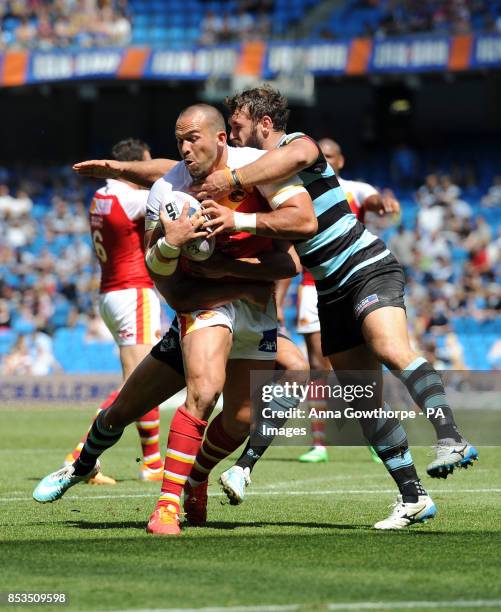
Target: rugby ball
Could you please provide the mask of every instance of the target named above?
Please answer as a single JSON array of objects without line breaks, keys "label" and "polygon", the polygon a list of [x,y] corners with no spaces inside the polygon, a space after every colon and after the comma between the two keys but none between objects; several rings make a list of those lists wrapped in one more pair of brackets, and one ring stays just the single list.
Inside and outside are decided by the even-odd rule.
[{"label": "rugby ball", "polygon": [[[192,216],[201,209],[200,203],[192,195],[177,191],[172,191],[169,195],[169,199],[164,204],[164,211],[172,220],[176,220],[180,216],[186,201],[189,205],[188,216]],[[191,260],[196,261],[203,261],[209,258],[214,251],[215,245],[215,238],[208,237],[204,238],[197,238],[184,245],[181,250],[182,255]]]}]

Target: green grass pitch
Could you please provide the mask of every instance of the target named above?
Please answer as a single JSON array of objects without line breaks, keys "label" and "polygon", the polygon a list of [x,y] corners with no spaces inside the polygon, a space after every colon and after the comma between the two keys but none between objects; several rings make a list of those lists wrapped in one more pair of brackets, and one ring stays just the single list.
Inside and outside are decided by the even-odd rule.
[{"label": "green grass pitch", "polygon": [[[295,460],[303,448],[272,448],[256,468],[247,501],[237,508],[224,504],[216,481],[219,474],[229,463],[220,464],[211,478],[208,527],[186,529],[179,538],[163,539],[147,535],[144,528],[158,495],[159,485],[137,481],[139,446],[136,431],[130,427],[120,444],[103,457],[104,471],[120,480],[116,487],[76,486],[57,504],[37,505],[30,496],[39,478],[59,467],[64,457],[80,437],[93,413],[92,408],[30,407],[0,409],[0,592],[67,592],[71,603],[60,610],[112,610],[241,607],[242,611],[258,606],[265,610],[314,609],[352,610],[375,609],[431,609],[451,610],[501,607],[501,448],[480,448],[481,458],[474,468],[457,472],[446,481],[431,480],[424,474],[431,450],[417,447],[413,452],[421,476],[439,508],[435,521],[401,532],[375,532],[370,526],[387,515],[396,492],[383,467],[372,462],[367,449],[332,448],[330,464],[304,465]],[[163,412],[161,437],[164,441],[171,412]],[[31,606],[31,610],[49,607]]]}]

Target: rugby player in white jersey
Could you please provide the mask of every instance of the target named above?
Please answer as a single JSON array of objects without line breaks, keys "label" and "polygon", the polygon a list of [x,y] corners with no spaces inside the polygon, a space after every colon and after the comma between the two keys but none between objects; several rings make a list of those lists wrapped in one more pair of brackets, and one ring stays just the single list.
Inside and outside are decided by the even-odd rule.
[{"label": "rugby player in white jersey", "polygon": [[[171,426],[167,456],[172,465],[166,466],[166,483],[148,525],[149,533],[166,535],[179,533],[179,493],[183,484],[185,495],[184,509],[191,524],[204,524],[206,519],[207,479],[212,468],[237,448],[248,437],[251,420],[250,372],[274,368],[277,345],[277,325],[275,299],[272,295],[264,310],[240,300],[210,310],[202,309],[191,312],[178,312],[187,388],[186,405],[177,411]],[[163,207],[171,201],[172,192],[186,192],[198,181],[214,170],[221,169],[230,174],[240,167],[260,157],[264,153],[253,149],[227,147],[224,118],[216,109],[207,105],[194,105],[181,112],[176,123],[176,139],[183,161],[153,185],[148,202],[146,240],[150,250],[147,259],[150,270],[160,275],[169,273],[169,266],[176,264],[180,253],[178,243],[173,247],[169,230],[164,238],[154,232]],[[244,190],[235,190],[221,202],[239,219],[239,215],[251,223],[236,227],[231,235],[220,236],[215,248],[229,258],[253,258],[272,251],[276,227],[274,223],[260,226],[260,236],[256,235],[260,213],[273,209],[280,211],[278,223],[286,225],[281,237],[294,239],[310,236],[316,231],[311,200],[298,177],[293,177],[287,182]],[[224,388],[224,410],[213,419],[206,432],[203,444],[201,435],[195,436],[194,426],[202,431]],[[273,271],[264,269],[262,278],[273,279]],[[189,461],[194,465],[189,473],[182,473]]]}]

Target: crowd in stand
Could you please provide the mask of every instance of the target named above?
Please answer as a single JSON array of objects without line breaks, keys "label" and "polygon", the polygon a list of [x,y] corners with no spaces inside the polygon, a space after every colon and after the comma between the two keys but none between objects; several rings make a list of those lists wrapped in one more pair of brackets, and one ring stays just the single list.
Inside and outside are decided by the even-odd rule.
[{"label": "crowd in stand", "polygon": [[1,0],[0,5],[0,49],[35,49],[48,50],[75,46],[87,48],[94,47],[122,46],[130,43],[132,30],[131,20],[128,15],[127,0]]},{"label": "crowd in stand", "polygon": [[381,20],[378,28],[370,33],[380,36],[426,32],[433,32],[451,34],[460,34],[469,33],[474,29],[492,32],[501,32],[501,15],[499,3],[491,0],[355,0],[351,5],[375,7],[381,10]]},{"label": "crowd in stand", "polygon": [[208,11],[203,19],[199,44],[208,45],[236,42],[255,39],[265,39],[269,37],[271,32],[271,12],[273,5],[273,0],[239,0],[237,11],[218,14],[213,11]]},{"label": "crowd in stand", "polygon": [[[40,372],[58,367],[50,356],[50,338],[59,327],[85,326],[87,341],[111,338],[95,309],[100,270],[92,253],[85,208],[90,196],[89,185],[70,173],[33,170],[18,181],[0,169],[0,332],[10,330],[27,338],[18,341],[12,355],[4,358],[1,366],[3,373],[24,372],[29,366]],[[454,335],[452,323],[456,317],[470,317],[480,322],[497,319],[501,310],[501,225],[487,222],[483,216],[501,204],[501,177],[496,177],[490,189],[472,205],[448,175],[430,173],[415,194],[415,220],[392,230],[389,245],[404,267],[408,278],[407,306],[414,336],[421,348],[430,356],[439,337],[445,338],[445,342],[434,358],[439,364],[459,367],[463,362],[462,349]],[[500,367],[501,357],[494,354],[491,365]]]}]

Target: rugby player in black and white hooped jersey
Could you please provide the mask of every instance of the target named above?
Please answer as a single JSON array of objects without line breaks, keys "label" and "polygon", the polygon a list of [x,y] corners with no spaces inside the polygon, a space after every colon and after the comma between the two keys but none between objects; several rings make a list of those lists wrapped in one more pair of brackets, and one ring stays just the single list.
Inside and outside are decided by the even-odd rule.
[{"label": "rugby player in black and white hooped jersey", "polygon": [[[335,172],[340,185],[344,192],[351,210],[363,224],[366,213],[371,212],[380,216],[387,215],[394,215],[400,213],[400,205],[397,199],[391,194],[384,194],[379,192],[370,184],[360,181],[343,179],[340,175],[345,163],[345,159],[340,146],[337,142],[329,138],[322,138],[318,144],[327,161]],[[330,369],[330,361],[322,355],[320,332],[320,323],[318,318],[317,297],[314,277],[304,268],[298,290],[297,319],[297,332],[304,336],[311,370],[325,370]],[[312,438],[312,447],[299,457],[299,461],[307,463],[318,463],[328,461],[328,452],[324,443],[326,424],[324,419],[317,419],[311,418]],[[326,408],[326,400],[320,401],[316,399],[311,404],[322,409]],[[373,458],[377,462],[381,461],[372,447],[369,447]],[[284,279],[279,283],[285,288],[290,284],[290,280]]]},{"label": "rugby player in black and white hooped jersey", "polygon": [[[372,407],[382,407],[382,363],[404,383],[413,399],[434,426],[438,438],[436,459],[426,469],[431,477],[445,477],[456,468],[467,467],[478,457],[477,451],[459,433],[440,377],[431,364],[414,352],[409,343],[403,294],[405,283],[402,268],[383,242],[366,230],[350,210],[338,181],[317,144],[303,133],[285,134],[288,112],[286,99],[268,86],[264,86],[245,91],[229,99],[231,141],[242,146],[250,144],[268,150],[267,154],[252,164],[239,169],[235,177],[219,171],[210,175],[198,189],[198,198],[206,200],[204,206],[212,219],[205,224],[216,233],[234,231],[236,219],[232,213],[214,201],[237,187],[243,189],[298,174],[312,197],[319,226],[317,234],[312,239],[294,242],[302,263],[314,276],[319,299],[318,306],[323,351],[338,374],[349,370],[351,383],[355,372],[370,374],[379,390]],[[379,422],[367,418],[360,421],[364,433],[395,480],[400,492],[392,514],[374,526],[380,529],[398,529],[434,517],[436,509],[417,476],[403,428],[394,418]],[[238,223],[253,222],[239,217]]]}]

